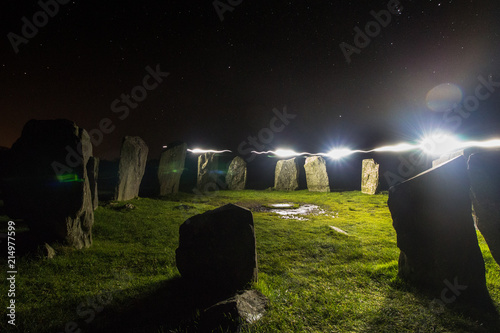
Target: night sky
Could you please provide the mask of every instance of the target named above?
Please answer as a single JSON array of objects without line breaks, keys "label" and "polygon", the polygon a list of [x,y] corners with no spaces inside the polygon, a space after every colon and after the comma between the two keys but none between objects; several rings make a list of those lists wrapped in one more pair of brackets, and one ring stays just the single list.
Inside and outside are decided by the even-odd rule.
[{"label": "night sky", "polygon": [[[355,26],[364,31],[367,23],[375,20],[370,12],[385,10],[395,1],[218,1],[219,14],[212,1],[69,1],[61,0],[57,10],[49,6],[53,17],[35,14],[43,9],[37,1],[6,0],[2,2],[1,19],[0,76],[0,146],[10,147],[20,135],[23,125],[30,119],[68,118],[89,131],[98,128],[102,119],[108,118],[114,127],[93,150],[96,156],[109,159],[118,157],[123,135],[140,135],[150,146],[150,158],[157,158],[163,145],[176,140],[186,141],[189,147],[240,150],[252,147],[241,143],[270,125],[275,109],[282,113],[284,106],[290,116],[288,125],[281,127],[265,145],[266,150],[282,147],[303,151],[326,152],[338,145],[362,149],[373,148],[381,144],[417,140],[423,133],[450,125],[443,122],[444,113],[430,110],[426,104],[426,94],[437,85],[451,83],[458,86],[465,96],[474,96],[480,75],[485,81],[500,82],[500,4],[498,0],[401,1],[389,16],[390,22],[378,31],[372,30],[369,44],[352,54],[348,63],[340,45],[346,43],[355,46]],[[460,125],[453,128],[453,133],[473,140],[500,136],[500,83],[475,110],[460,120]],[[23,37],[23,25],[34,22],[34,14],[41,24],[36,33],[25,28],[30,37]],[[121,99],[133,92],[142,100],[137,103]],[[158,68],[161,74],[143,81]],[[55,0],[42,0],[41,3],[55,3]]]}]

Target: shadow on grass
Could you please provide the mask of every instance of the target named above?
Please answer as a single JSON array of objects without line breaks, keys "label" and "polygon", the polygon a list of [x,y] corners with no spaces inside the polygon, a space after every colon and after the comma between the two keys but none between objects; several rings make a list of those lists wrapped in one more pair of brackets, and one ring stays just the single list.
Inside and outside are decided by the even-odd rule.
[{"label": "shadow on grass", "polygon": [[223,295],[217,295],[209,288],[205,286],[196,286],[180,277],[179,277],[156,284],[150,291],[139,298],[127,300],[125,304],[106,307],[86,328],[82,326],[82,332],[119,332],[123,333],[160,332],[200,332],[198,325],[199,312],[208,307],[231,296],[231,294]]},{"label": "shadow on grass", "polygon": [[430,293],[425,293],[399,279],[391,283],[391,288],[377,312],[370,319],[364,333],[380,332],[393,333],[400,333],[404,327],[406,331],[417,332],[451,332],[484,333],[500,333],[500,317],[496,309],[491,309],[489,305],[482,307],[474,306],[464,302],[455,302],[442,307],[433,302],[434,298]]}]

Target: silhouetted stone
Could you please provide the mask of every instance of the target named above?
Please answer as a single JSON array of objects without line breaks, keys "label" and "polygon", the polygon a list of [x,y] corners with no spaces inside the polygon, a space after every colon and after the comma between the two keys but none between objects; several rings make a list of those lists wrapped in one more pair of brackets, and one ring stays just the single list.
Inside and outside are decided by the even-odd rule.
[{"label": "silhouetted stone", "polygon": [[330,192],[330,188],[328,175],[326,169],[326,162],[323,157],[319,156],[311,156],[306,158],[304,166],[306,177],[307,187],[309,191],[318,192]]},{"label": "silhouetted stone", "polygon": [[145,142],[139,137],[126,136],[123,140],[121,149],[118,176],[118,184],[115,193],[115,199],[119,201],[128,200],[138,197],[140,185],[145,171],[148,153],[148,148]]},{"label": "silhouetted stone", "polygon": [[246,287],[253,281],[257,281],[257,259],[253,217],[249,210],[232,204],[228,204],[222,207],[193,216],[184,222],[179,228],[179,246],[176,252],[176,261],[177,267],[182,277],[197,285],[206,285],[211,289],[223,292],[233,292]]},{"label": "silhouetted stone", "polygon": [[375,163],[374,159],[364,159],[362,162],[362,171],[361,192],[363,193],[373,195],[377,192],[379,184],[379,164]]},{"label": "silhouetted stone", "polygon": [[167,149],[161,153],[158,171],[158,177],[160,185],[160,195],[164,195],[178,193],[181,176],[183,172],[185,164],[187,145],[179,142],[179,143],[170,144]]},{"label": "silhouetted stone", "polygon": [[481,233],[484,237],[496,262],[500,265],[500,150],[477,153],[470,155],[468,162],[468,168],[471,185],[471,197],[476,220],[476,224]]},{"label": "silhouetted stone", "polygon": [[77,248],[87,247],[91,245],[92,241],[91,231],[94,219],[90,186],[86,167],[89,159],[92,154],[92,147],[88,133],[73,122],[68,120],[59,119],[57,120],[31,120],[24,126],[21,137],[15,142],[10,151],[3,176],[4,201],[7,215],[13,218],[23,219],[28,225],[31,231],[38,236],[42,242],[62,241],[71,246]]},{"label": "silhouetted stone", "polygon": [[197,184],[197,188],[200,192],[204,193],[210,191],[217,190],[218,164],[218,157],[213,153],[204,153],[198,157],[198,167]]},{"label": "silhouetted stone", "polygon": [[295,158],[287,160],[279,160],[276,165],[275,174],[275,178],[274,189],[281,191],[293,191],[298,189],[299,171],[298,164]]},{"label": "silhouetted stone", "polygon": [[99,158],[95,157],[90,157],[88,162],[87,169],[92,200],[93,209],[96,210],[98,207],[99,200],[98,197],[98,186],[97,182],[99,169]]},{"label": "silhouetted stone", "polygon": [[237,156],[230,163],[226,177],[226,183],[229,190],[245,190],[247,171],[246,163],[243,158]]},{"label": "silhouetted stone", "polygon": [[200,325],[202,330],[208,332],[239,332],[241,325],[245,323],[252,324],[261,319],[264,315],[269,301],[266,296],[256,290],[247,290],[228,299],[220,302],[204,310],[200,319]]},{"label": "silhouetted stone", "polygon": [[394,227],[397,233],[397,244],[401,251],[399,261],[399,273],[401,277],[431,292],[446,303],[466,301],[491,309],[491,302],[486,286],[484,261],[478,245],[477,237],[471,214],[471,202],[469,196],[469,183],[465,158],[460,156],[435,168],[431,169],[395,186],[389,194],[388,205],[392,215]]}]

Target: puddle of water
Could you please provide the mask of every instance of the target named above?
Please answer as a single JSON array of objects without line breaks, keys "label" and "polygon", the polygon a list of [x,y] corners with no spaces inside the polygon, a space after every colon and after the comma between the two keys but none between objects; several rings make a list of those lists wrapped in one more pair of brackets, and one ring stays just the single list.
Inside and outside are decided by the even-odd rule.
[{"label": "puddle of water", "polygon": [[[272,204],[267,206],[270,207],[264,210],[280,215],[284,219],[290,219],[302,221],[308,221],[309,219],[299,215],[320,215],[328,213],[317,205],[309,204],[305,204],[297,208],[296,209],[297,205],[292,203],[281,203],[277,204]],[[327,215],[333,218],[338,217],[338,213],[333,212],[333,215]]]}]

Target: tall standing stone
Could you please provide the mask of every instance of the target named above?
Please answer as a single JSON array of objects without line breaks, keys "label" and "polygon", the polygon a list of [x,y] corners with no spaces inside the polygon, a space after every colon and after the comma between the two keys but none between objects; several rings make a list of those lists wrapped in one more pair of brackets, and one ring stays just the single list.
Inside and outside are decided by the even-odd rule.
[{"label": "tall standing stone", "polygon": [[39,237],[41,241],[49,243],[59,241],[78,249],[91,246],[92,240],[92,227],[94,219],[90,186],[87,170],[87,164],[92,154],[92,146],[88,133],[71,121],[63,119],[55,120],[31,120],[25,124],[21,136],[14,144],[9,152],[2,178],[6,214],[13,219],[19,218],[24,220],[32,232]]},{"label": "tall standing stone", "polygon": [[309,191],[318,192],[330,192],[330,188],[328,175],[326,169],[326,162],[324,158],[320,156],[311,156],[306,158],[304,166],[306,174],[306,178],[307,186]]},{"label": "tall standing stone", "polygon": [[364,159],[362,162],[362,169],[361,192],[363,193],[373,195],[377,192],[379,184],[379,164],[375,163],[374,159]]},{"label": "tall standing stone", "polygon": [[487,243],[494,259],[500,266],[500,150],[481,152],[470,155],[468,162],[468,170],[471,183],[471,197],[477,226]]},{"label": "tall standing stone", "polygon": [[296,157],[288,160],[278,160],[275,171],[275,178],[274,189],[281,191],[294,191],[299,187],[298,183],[299,177],[299,169]]},{"label": "tall standing stone", "polygon": [[122,143],[118,175],[118,184],[115,193],[115,199],[119,201],[129,200],[138,196],[140,186],[145,170],[148,153],[148,147],[144,141],[138,136],[133,137],[129,136],[125,136]]},{"label": "tall standing stone", "polygon": [[238,156],[231,161],[229,166],[227,175],[226,176],[226,183],[229,190],[244,190],[246,185],[247,169],[246,163],[244,159]]},{"label": "tall standing stone", "polygon": [[203,193],[217,189],[218,175],[218,158],[215,153],[208,152],[203,154],[198,157],[198,166],[197,185],[197,189]]},{"label": "tall standing stone", "polygon": [[167,149],[161,153],[158,171],[158,177],[160,185],[160,195],[165,196],[163,195],[178,193],[181,176],[184,170],[186,156],[187,146],[185,143],[179,142],[178,143],[170,144]]},{"label": "tall standing stone", "polygon": [[444,302],[450,300],[467,301],[491,310],[491,301],[486,287],[484,263],[471,214],[471,202],[469,196],[469,183],[465,158],[460,156],[435,168],[431,169],[393,187],[389,194],[388,205],[392,215],[394,227],[397,233],[397,245],[401,251],[399,261],[399,273],[401,277],[431,292]]},{"label": "tall standing stone", "polygon": [[89,181],[93,208],[95,211],[98,207],[98,184],[97,184],[99,165],[99,158],[95,157],[90,157],[87,166],[87,170]]}]

